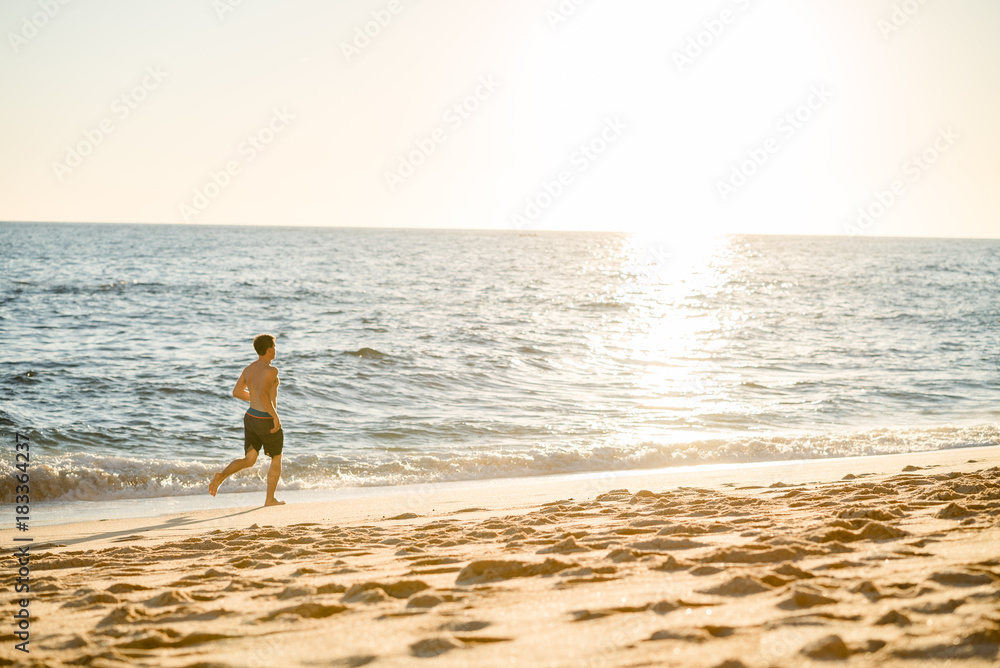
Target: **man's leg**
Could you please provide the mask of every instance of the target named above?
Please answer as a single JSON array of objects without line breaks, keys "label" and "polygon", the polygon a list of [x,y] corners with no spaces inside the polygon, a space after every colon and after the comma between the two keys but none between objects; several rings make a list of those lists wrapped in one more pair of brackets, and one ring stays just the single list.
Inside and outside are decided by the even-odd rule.
[{"label": "man's leg", "polygon": [[230,476],[239,471],[253,466],[256,462],[259,452],[251,447],[246,453],[244,458],[236,459],[231,462],[222,472],[215,475],[209,486],[209,493],[213,496],[215,496],[221,483]]},{"label": "man's leg", "polygon": [[267,477],[267,494],[265,502],[265,506],[282,505],[286,502],[275,500],[274,495],[281,472],[281,454],[272,457]]}]

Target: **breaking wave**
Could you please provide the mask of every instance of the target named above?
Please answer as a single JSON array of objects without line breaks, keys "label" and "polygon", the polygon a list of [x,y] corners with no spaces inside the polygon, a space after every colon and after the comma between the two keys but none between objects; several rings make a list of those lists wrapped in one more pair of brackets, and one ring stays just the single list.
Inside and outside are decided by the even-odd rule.
[{"label": "breaking wave", "polygon": [[[438,452],[404,452],[340,455],[307,454],[283,457],[282,489],[328,489],[344,487],[390,485],[670,467],[701,464],[776,461],[916,452],[1000,444],[1000,423],[969,426],[944,426],[933,428],[880,429],[855,432],[747,436],[668,443],[646,442],[634,445],[608,445],[586,449],[525,447],[507,447],[494,451]],[[34,453],[29,477],[32,501],[91,501],[205,494],[210,477],[227,462],[223,461],[200,462],[108,456],[80,453],[47,456]],[[267,461],[263,455],[255,467],[228,479],[223,492],[264,491]],[[9,475],[0,488],[0,500],[6,503],[13,501],[15,480]]]}]

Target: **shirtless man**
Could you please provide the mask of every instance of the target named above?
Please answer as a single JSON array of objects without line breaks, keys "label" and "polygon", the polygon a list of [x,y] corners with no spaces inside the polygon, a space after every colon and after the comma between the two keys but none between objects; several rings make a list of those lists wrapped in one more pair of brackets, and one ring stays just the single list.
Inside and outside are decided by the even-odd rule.
[{"label": "shirtless man", "polygon": [[283,433],[276,407],[276,396],[279,383],[278,370],[270,365],[275,356],[274,336],[262,334],[255,337],[253,344],[259,358],[244,369],[233,390],[233,397],[250,402],[250,407],[244,416],[245,457],[232,461],[222,472],[215,475],[209,486],[209,494],[215,496],[221,483],[234,473],[255,465],[261,446],[271,459],[267,479],[267,491],[265,506],[282,505],[286,502],[276,500],[274,495],[281,472],[281,456],[283,445]]}]

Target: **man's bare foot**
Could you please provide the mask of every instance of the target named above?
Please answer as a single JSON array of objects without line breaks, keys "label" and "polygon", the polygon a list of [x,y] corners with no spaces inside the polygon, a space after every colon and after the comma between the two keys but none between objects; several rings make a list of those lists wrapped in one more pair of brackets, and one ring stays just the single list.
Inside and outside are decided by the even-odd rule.
[{"label": "man's bare foot", "polygon": [[280,501],[274,498],[270,498],[272,499],[267,499],[265,502],[265,506],[267,506],[285,505],[285,501]]},{"label": "man's bare foot", "polygon": [[209,492],[212,497],[216,496],[218,489],[221,484],[223,480],[221,473],[216,473],[209,485]]}]

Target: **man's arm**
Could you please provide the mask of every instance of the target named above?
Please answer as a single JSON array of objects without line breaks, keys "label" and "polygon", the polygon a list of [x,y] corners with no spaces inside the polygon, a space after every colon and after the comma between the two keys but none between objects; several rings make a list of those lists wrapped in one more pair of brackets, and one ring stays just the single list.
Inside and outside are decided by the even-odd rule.
[{"label": "man's arm", "polygon": [[281,429],[281,422],[276,409],[276,401],[277,389],[279,384],[278,371],[275,367],[273,376],[270,377],[270,387],[267,393],[267,396],[269,404],[269,411],[274,418],[274,426],[270,433],[274,433]]},{"label": "man's arm", "polygon": [[232,395],[236,398],[249,402],[251,401],[247,383],[245,379],[246,369],[244,369],[239,378],[233,390]]}]

